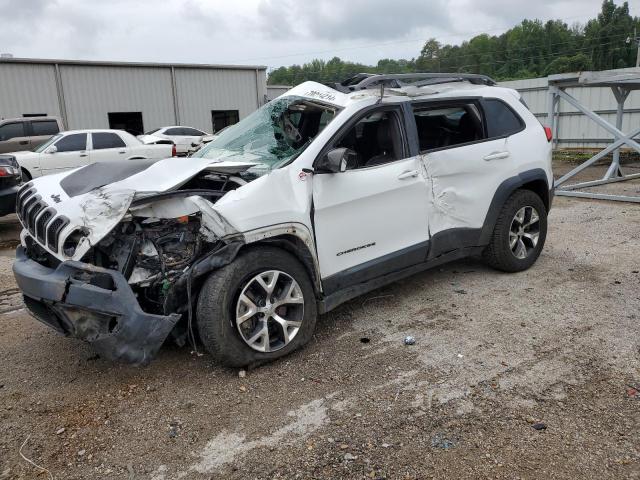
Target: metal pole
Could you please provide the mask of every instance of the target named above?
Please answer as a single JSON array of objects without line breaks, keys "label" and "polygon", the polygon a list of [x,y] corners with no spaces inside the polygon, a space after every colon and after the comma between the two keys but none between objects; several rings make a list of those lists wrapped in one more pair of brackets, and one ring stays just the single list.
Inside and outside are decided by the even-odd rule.
[{"label": "metal pole", "polygon": [[56,87],[59,105],[61,115],[63,124],[65,129],[69,129],[71,127],[69,126],[66,106],[66,102],[64,94],[64,89],[59,64],[55,62],[54,67],[55,73]]},{"label": "metal pole", "polygon": [[175,71],[175,67],[171,65],[170,69],[171,77],[171,82],[173,102],[175,122],[175,125],[180,125],[180,116],[178,98],[176,79]]},{"label": "metal pole", "polygon": [[[621,131],[622,127],[623,117],[624,111],[624,104],[630,90],[624,90],[621,88],[613,85],[611,88],[617,102],[616,119],[616,128]],[[620,167],[620,146],[613,151],[613,160],[604,178],[607,179],[623,176]]]},{"label": "metal pole", "polygon": [[635,27],[634,29],[634,39],[636,40],[637,44],[637,51],[636,64],[636,68],[640,67],[640,37],[637,36],[637,32]]},{"label": "metal pole", "polygon": [[549,85],[548,89],[549,95],[548,108],[547,121],[548,125],[552,132],[554,132],[553,145],[557,147],[557,139],[555,134],[557,134],[557,130],[556,123],[559,123],[559,117],[556,117],[555,113],[558,103],[559,98],[556,96],[557,92],[557,87]]}]

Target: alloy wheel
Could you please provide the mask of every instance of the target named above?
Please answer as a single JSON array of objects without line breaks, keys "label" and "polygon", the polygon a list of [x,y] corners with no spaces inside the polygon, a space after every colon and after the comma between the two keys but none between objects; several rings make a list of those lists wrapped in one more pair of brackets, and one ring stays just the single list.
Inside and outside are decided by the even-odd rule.
[{"label": "alloy wheel", "polygon": [[531,206],[526,206],[519,209],[512,220],[509,232],[509,246],[512,253],[517,259],[526,259],[537,246],[540,234],[540,218],[536,209]]},{"label": "alloy wheel", "polygon": [[292,341],[299,331],[302,323],[304,312],[304,300],[302,290],[294,278],[284,272],[276,270],[270,270],[258,274],[248,280],[239,295],[236,306],[236,326],[244,342],[253,349],[262,352],[272,352],[282,349]]}]

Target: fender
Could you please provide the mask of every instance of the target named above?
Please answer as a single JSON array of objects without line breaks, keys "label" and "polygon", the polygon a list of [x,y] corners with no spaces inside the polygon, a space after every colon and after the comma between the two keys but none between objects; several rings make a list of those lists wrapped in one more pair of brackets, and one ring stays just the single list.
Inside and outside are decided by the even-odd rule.
[{"label": "fender", "polygon": [[299,223],[283,223],[264,227],[241,233],[246,246],[262,242],[273,242],[291,237],[295,238],[300,243],[296,244],[292,243],[293,252],[302,262],[309,273],[315,288],[319,294],[323,291],[320,275],[319,260],[318,260],[314,237],[306,225]]},{"label": "fender", "polygon": [[516,190],[526,184],[535,181],[543,181],[546,187],[546,191],[549,192],[547,198],[542,198],[543,201],[550,209],[553,192],[549,187],[546,172],[540,168],[526,171],[505,180],[500,184],[495,193],[489,208],[482,228],[478,245],[483,246],[489,243],[498,217],[503,206],[511,194]]}]

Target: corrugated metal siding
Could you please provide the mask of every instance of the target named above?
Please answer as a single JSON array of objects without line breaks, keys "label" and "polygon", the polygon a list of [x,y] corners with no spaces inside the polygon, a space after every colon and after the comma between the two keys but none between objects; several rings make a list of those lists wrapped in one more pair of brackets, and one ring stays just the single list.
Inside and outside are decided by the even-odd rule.
[{"label": "corrugated metal siding", "polygon": [[145,131],[162,126],[174,124],[175,120],[172,94],[171,73],[169,68],[94,66],[61,65],[60,69],[64,88],[64,93],[67,109],[69,129],[92,128],[109,128],[108,112],[142,112]]},{"label": "corrugated metal siding", "polygon": [[54,116],[61,116],[56,87],[55,70],[54,65],[36,65],[22,64],[0,63],[0,118],[20,117],[26,114],[44,113]]},{"label": "corrugated metal siding", "polygon": [[277,85],[267,85],[267,97],[269,101],[270,101],[276,98],[285,93],[292,88],[291,86]]},{"label": "corrugated metal siding", "polygon": [[[606,131],[565,101],[560,99],[559,108],[560,115],[556,137],[559,148],[602,148],[611,142],[612,136]],[[617,103],[611,89],[607,87],[573,87],[565,89],[567,93],[573,96],[589,109],[601,115],[603,119],[615,125],[615,114]],[[540,78],[503,82],[499,85],[518,90],[529,107],[542,123],[546,123],[549,98],[547,78]],[[640,91],[635,91],[630,93],[625,103],[622,131],[629,132],[640,125]]]},{"label": "corrugated metal siding", "polygon": [[181,124],[196,127],[211,133],[213,128],[211,110],[238,110],[241,119],[255,110],[264,103],[266,92],[265,88],[266,80],[264,71],[238,70],[210,70],[183,68],[176,68],[175,73]]}]

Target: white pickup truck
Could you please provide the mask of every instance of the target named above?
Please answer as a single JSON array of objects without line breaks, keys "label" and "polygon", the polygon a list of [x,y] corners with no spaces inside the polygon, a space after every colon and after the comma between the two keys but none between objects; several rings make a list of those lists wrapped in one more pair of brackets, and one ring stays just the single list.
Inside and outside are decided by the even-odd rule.
[{"label": "white pickup truck", "polygon": [[32,152],[15,152],[7,154],[14,157],[20,165],[24,181],[34,178],[77,168],[96,162],[106,162],[120,160],[153,159],[162,159],[171,157],[176,155],[175,145],[170,143],[145,145],[132,135],[122,130],[73,130],[59,133],[43,144]]}]

